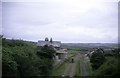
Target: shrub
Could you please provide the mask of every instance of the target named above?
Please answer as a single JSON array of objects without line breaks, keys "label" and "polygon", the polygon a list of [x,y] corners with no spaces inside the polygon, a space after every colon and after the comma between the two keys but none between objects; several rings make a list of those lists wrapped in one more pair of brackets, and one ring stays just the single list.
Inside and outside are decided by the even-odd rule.
[{"label": "shrub", "polygon": [[90,62],[93,64],[91,64],[93,69],[94,70],[98,69],[104,62],[105,61],[105,57],[103,53],[99,52],[94,52],[90,58]]},{"label": "shrub", "polygon": [[97,70],[92,73],[93,76],[114,76],[115,78],[119,78],[120,74],[120,66],[118,65],[120,65],[118,61],[119,59],[120,61],[120,58],[113,57],[109,57],[107,61],[104,63],[102,63],[104,64],[100,66]]}]

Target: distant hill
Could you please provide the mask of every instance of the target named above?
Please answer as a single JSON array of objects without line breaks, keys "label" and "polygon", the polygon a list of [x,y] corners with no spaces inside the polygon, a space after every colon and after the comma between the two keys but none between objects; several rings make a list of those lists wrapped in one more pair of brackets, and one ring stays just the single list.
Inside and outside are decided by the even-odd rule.
[{"label": "distant hill", "polygon": [[116,43],[62,43],[62,46],[73,47],[87,48],[117,48],[118,46],[118,44]]}]

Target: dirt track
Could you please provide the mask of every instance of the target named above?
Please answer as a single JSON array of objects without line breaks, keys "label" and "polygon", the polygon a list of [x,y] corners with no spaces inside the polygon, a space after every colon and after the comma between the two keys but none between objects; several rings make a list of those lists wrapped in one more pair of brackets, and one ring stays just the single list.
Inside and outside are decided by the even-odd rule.
[{"label": "dirt track", "polygon": [[80,55],[79,54],[75,56],[74,59],[74,63],[72,63],[70,62],[68,66],[67,66],[65,70],[64,75],[67,76],[73,77],[75,75],[76,67],[77,62],[80,60]]},{"label": "dirt track", "polygon": [[76,69],[78,69],[77,66],[78,68],[77,64],[80,60],[80,68],[79,66],[80,70],[80,76],[89,76],[90,75],[90,71],[89,60],[85,55],[86,54],[77,53],[79,54],[77,54],[73,57],[74,59],[74,63],[71,63],[71,58],[68,62],[64,63],[66,64],[64,68],[62,73],[58,75],[66,76],[70,76],[71,77],[75,76],[76,72]]}]

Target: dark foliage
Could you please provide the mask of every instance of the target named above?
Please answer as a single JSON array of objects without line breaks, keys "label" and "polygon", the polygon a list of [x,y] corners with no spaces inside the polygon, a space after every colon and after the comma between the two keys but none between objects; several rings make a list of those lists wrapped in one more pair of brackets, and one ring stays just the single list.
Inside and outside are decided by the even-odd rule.
[{"label": "dark foliage", "polygon": [[55,51],[52,46],[45,45],[45,47],[44,45],[41,49],[39,48],[38,47],[37,53],[38,57],[42,59],[44,64],[40,67],[41,71],[42,71],[41,74],[42,75],[48,75],[52,72],[50,72],[52,69],[53,60],[55,53]]},{"label": "dark foliage", "polygon": [[105,57],[103,53],[98,51],[97,51],[93,53],[90,59],[90,61],[92,64],[91,63],[93,70],[94,70],[98,69],[105,61]]},{"label": "dark foliage", "polygon": [[120,56],[119,55],[115,57],[111,56],[109,56],[106,61],[107,62],[105,62],[96,70],[91,74],[94,76],[108,76],[116,78],[119,78],[120,76],[120,64],[119,59],[120,61]]},{"label": "dark foliage", "polygon": [[[41,49],[38,50],[37,46],[30,42],[21,40],[13,40],[2,38],[2,71],[3,77],[6,76],[17,76],[17,78],[25,78],[29,77],[28,78],[32,76],[36,76],[47,75],[49,74],[50,69],[52,69],[53,59],[52,60],[55,51],[51,47],[47,46],[46,48],[46,46]],[[51,53],[52,52],[54,53]]]}]

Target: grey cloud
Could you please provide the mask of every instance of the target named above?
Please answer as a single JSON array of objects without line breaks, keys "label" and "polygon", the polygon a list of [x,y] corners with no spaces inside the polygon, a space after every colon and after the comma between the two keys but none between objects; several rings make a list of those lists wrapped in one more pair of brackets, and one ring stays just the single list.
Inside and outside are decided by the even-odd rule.
[{"label": "grey cloud", "polygon": [[39,39],[43,39],[47,36],[49,37],[53,37],[54,39],[63,41],[64,42],[116,42],[117,40],[117,9],[115,9],[117,4],[111,2],[109,6],[108,3],[101,7],[103,8],[97,7],[88,8],[87,11],[83,12],[81,12],[81,8],[77,7],[75,7],[65,4],[67,5],[62,5],[62,3],[56,2],[52,1],[54,2],[44,2],[46,1],[35,3],[11,3],[3,3],[3,35],[5,35],[5,37],[12,38],[21,38],[23,39],[36,41]]}]

